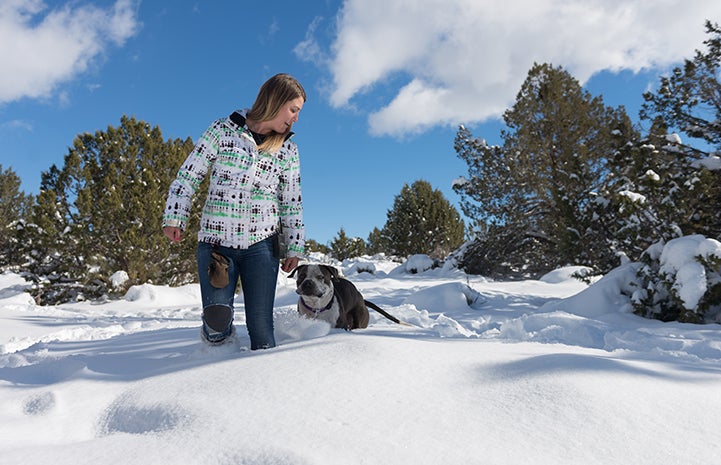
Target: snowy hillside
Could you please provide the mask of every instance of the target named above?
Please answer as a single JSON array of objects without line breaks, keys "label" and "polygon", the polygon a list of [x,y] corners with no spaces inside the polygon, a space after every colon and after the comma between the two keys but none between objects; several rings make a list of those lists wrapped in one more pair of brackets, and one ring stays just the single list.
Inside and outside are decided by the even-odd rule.
[{"label": "snowy hillside", "polygon": [[276,349],[249,352],[240,294],[236,301],[239,344],[210,348],[199,342],[200,297],[197,285],[172,288],[145,285],[131,288],[124,300],[38,307],[23,290],[27,283],[12,273],[0,277],[0,464],[214,464],[218,465],[459,464],[721,464],[721,449],[717,437],[721,406],[721,333],[719,325],[702,326],[645,320],[630,313],[630,302],[619,293],[633,272],[633,265],[618,269],[589,287],[569,277],[574,269],[557,270],[538,281],[495,282],[453,270],[434,269],[412,275],[392,261],[368,260],[344,263],[341,270],[371,300],[414,327],[396,325],[372,311],[370,328],[349,333],[296,316],[294,282],[280,274],[276,303]]}]

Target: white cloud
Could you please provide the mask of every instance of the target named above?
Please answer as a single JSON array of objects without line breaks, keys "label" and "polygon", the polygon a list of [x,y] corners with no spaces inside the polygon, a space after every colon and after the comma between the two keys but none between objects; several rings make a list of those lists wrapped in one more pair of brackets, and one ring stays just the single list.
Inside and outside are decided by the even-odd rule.
[{"label": "white cloud", "polygon": [[280,30],[279,22],[278,22],[277,18],[272,18],[271,22],[268,27],[266,31],[262,34],[258,34],[258,40],[261,45],[265,45],[272,44],[277,34]]},{"label": "white cloud", "polygon": [[[507,0],[500,2],[493,0],[346,0],[337,17],[337,31],[327,60],[312,59],[316,63],[325,63],[333,84],[328,92],[331,104],[337,108],[353,105],[354,100],[381,84],[403,82],[385,105],[370,111],[369,124],[371,133],[378,135],[400,135],[422,131],[432,126],[479,122],[497,117],[510,105],[534,62],[562,66],[583,83],[598,71],[661,69],[692,56],[706,38],[704,20],[721,18],[721,2],[714,0]],[[303,44],[305,51],[316,46],[309,37]]]},{"label": "white cloud", "polygon": [[33,131],[33,127],[31,123],[25,120],[19,119],[14,119],[16,120],[11,120],[0,124],[0,129],[4,130],[15,131],[24,131],[29,132]]},{"label": "white cloud", "polygon": [[324,54],[318,42],[315,38],[315,33],[318,26],[324,19],[321,17],[315,17],[307,29],[306,35],[304,40],[297,44],[293,51],[301,59],[313,63],[318,66],[323,67],[327,66],[327,58]]},{"label": "white cloud", "polygon": [[113,6],[106,10],[95,6],[69,2],[64,6],[49,10],[41,0],[3,0],[0,5],[0,104],[26,97],[33,98],[47,97],[62,83],[70,80],[87,70],[92,61],[102,55],[110,45],[120,46],[137,32],[139,25],[136,15],[136,0],[117,0]]}]

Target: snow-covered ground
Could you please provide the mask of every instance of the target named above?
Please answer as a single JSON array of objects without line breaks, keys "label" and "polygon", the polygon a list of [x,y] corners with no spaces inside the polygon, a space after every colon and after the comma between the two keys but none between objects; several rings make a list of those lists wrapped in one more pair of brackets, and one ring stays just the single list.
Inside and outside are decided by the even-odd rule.
[{"label": "snow-covered ground", "polygon": [[277,349],[249,352],[240,295],[236,298],[238,344],[207,348],[199,341],[200,298],[197,284],[174,288],[146,285],[130,288],[124,300],[40,307],[22,290],[28,285],[16,274],[0,274],[0,464],[179,464],[247,465],[452,464],[721,464],[721,446],[718,439],[721,408],[721,327],[659,322],[636,317],[619,291],[632,279],[633,265],[622,267],[589,286],[569,277],[574,269],[560,269],[538,281],[496,282],[454,270],[436,269],[414,274],[391,261],[366,259],[341,265],[342,272],[372,301],[413,326],[398,326],[372,311],[369,329],[347,332],[296,316],[294,282],[281,273],[275,305]]}]

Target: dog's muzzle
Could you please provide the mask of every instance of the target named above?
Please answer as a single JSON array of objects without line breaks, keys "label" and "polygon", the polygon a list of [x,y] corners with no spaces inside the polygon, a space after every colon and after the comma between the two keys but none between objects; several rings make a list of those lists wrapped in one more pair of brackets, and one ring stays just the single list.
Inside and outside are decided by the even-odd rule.
[{"label": "dog's muzzle", "polygon": [[322,291],[316,284],[313,280],[305,280],[296,288],[296,294],[309,296],[322,297],[323,293]]}]

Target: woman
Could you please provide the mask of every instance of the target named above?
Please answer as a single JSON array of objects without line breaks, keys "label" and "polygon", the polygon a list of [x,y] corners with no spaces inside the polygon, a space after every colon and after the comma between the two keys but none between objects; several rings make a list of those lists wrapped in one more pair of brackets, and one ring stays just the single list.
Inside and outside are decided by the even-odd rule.
[{"label": "woman", "polygon": [[232,116],[215,120],[204,133],[180,169],[170,188],[163,219],[163,233],[173,241],[179,241],[189,215],[192,197],[206,176],[211,176],[198,234],[197,260],[203,310],[201,336],[209,344],[221,344],[234,334],[233,305],[235,289],[240,277],[244,297],[246,321],[252,350],[274,347],[273,307],[280,256],[285,256],[282,267],[285,272],[293,271],[304,251],[305,231],[303,223],[298,149],[292,138],[291,130],[306,100],[305,91],[297,80],[286,74],[277,74],[263,84],[251,109],[233,112]]}]

